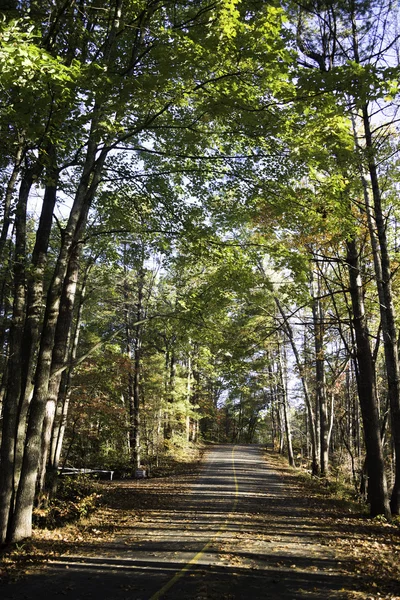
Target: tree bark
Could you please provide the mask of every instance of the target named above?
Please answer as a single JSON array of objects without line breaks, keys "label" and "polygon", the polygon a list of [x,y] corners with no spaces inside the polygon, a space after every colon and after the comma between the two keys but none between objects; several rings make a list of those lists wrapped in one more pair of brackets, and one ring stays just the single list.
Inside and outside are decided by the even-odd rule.
[{"label": "tree bark", "polygon": [[143,264],[143,259],[139,270],[138,283],[138,291],[136,311],[136,321],[134,347],[134,362],[133,385],[133,406],[131,407],[132,449],[132,457],[135,468],[139,468],[141,460],[140,443],[140,381],[141,359],[142,335],[142,327],[143,301],[144,279],[145,274]]},{"label": "tree bark", "polygon": [[381,259],[381,281],[379,278],[380,274],[377,273],[378,287],[378,294],[380,286],[384,302],[380,301],[380,308],[388,388],[391,409],[392,433],[395,451],[395,479],[390,502],[391,510],[394,515],[400,514],[400,377],[399,360],[397,346],[397,330],[392,288],[390,259],[387,240],[385,220],[383,215],[381,194],[376,166],[373,156],[373,144],[368,111],[365,105],[362,110],[368,161],[368,166],[374,203],[374,215],[380,250]]},{"label": "tree bark", "polygon": [[54,149],[49,147],[46,155],[51,158],[51,164],[46,175],[49,182],[46,186],[35,244],[32,257],[27,284],[27,306],[21,354],[21,364],[22,384],[19,405],[19,409],[15,464],[15,476],[16,486],[18,486],[24,448],[26,424],[30,401],[32,396],[35,361],[40,333],[40,327],[43,315],[43,294],[45,273],[50,235],[56,198],[58,179],[59,174],[56,165]]},{"label": "tree bark", "polygon": [[25,270],[26,252],[26,222],[28,197],[33,183],[34,173],[34,167],[27,167],[23,176],[20,187],[15,220],[15,229],[16,237],[15,242],[14,277],[14,297],[12,321],[10,331],[7,391],[4,398],[2,415],[3,419],[1,447],[0,454],[0,544],[8,540],[9,528],[9,518],[13,511],[15,499],[16,485],[14,474],[17,438],[19,403],[22,386],[22,375],[20,365],[20,360],[25,320],[26,300],[25,286],[26,280]]},{"label": "tree bark", "polygon": [[[380,258],[376,249],[374,253],[374,261],[376,280],[379,299],[388,389],[391,411],[392,433],[395,452],[395,479],[390,502],[392,514],[400,514],[400,371],[397,344],[398,334],[397,330],[391,278],[391,264],[388,245],[385,220],[382,205],[382,197],[375,157],[374,141],[371,129],[371,122],[367,102],[360,108],[365,138],[366,162],[370,180],[373,200],[373,214],[376,230],[376,234],[371,220],[369,218],[369,227],[372,247],[376,246],[376,235],[378,239]],[[358,30],[354,4],[352,4],[350,13],[352,28],[354,59],[356,63],[360,64]],[[369,209],[367,205],[367,213],[370,214]]]},{"label": "tree bark", "polygon": [[52,480],[52,486],[51,493],[55,491],[53,474],[57,473],[59,465],[67,421],[71,391],[71,378],[73,370],[73,363],[77,357],[77,353],[82,319],[83,308],[86,292],[87,279],[90,268],[90,264],[86,270],[80,294],[79,303],[75,326],[69,359],[69,367],[63,371],[58,395],[55,421],[53,426],[51,442],[49,463],[48,467],[51,474],[49,479]]},{"label": "tree bark", "polygon": [[35,497],[37,473],[40,457],[42,428],[47,400],[56,327],[58,318],[62,287],[73,245],[79,242],[80,237],[84,230],[90,205],[98,185],[107,150],[103,149],[96,159],[97,145],[97,121],[99,113],[95,111],[96,118],[93,118],[84,168],[64,235],[48,293],[40,346],[36,367],[34,391],[31,403],[25,441],[24,453],[15,507],[10,528],[9,541],[15,542],[30,536],[32,528],[32,511]]},{"label": "tree bark", "polygon": [[347,241],[347,261],[349,273],[350,289],[353,313],[353,323],[356,339],[358,372],[357,385],[363,424],[369,482],[369,498],[371,505],[371,516],[382,514],[390,518],[390,511],[385,473],[383,452],[381,440],[379,419],[375,389],[375,376],[368,327],[364,307],[360,265],[355,240],[351,239]]},{"label": "tree bark", "polygon": [[141,461],[141,450],[140,409],[141,399],[140,395],[141,389],[140,384],[142,333],[143,310],[144,300],[144,280],[145,276],[144,265],[144,250],[142,246],[141,251],[140,263],[137,273],[137,292],[134,315],[135,324],[132,324],[131,296],[128,283],[127,252],[127,247],[125,243],[124,250],[124,272],[125,276],[124,285],[124,307],[125,319],[126,351],[129,362],[128,383],[129,437],[129,445],[131,465],[134,473],[140,467]]},{"label": "tree bark", "polygon": [[291,346],[295,359],[296,364],[301,380],[308,418],[310,439],[311,443],[312,465],[312,475],[318,475],[319,473],[318,446],[317,441],[315,415],[312,404],[311,396],[309,390],[304,367],[296,344],[294,338],[293,330],[290,324],[283,308],[278,298],[275,296],[275,302],[281,315],[283,322],[283,327]]},{"label": "tree bark", "polygon": [[21,170],[23,160],[23,146],[21,143],[18,148],[14,163],[13,169],[7,184],[4,197],[2,221],[2,226],[0,234],[0,264],[4,264],[4,257],[5,259],[4,251],[8,236],[9,231],[11,224],[11,216],[12,198],[15,190],[18,177]]},{"label": "tree bark", "polygon": [[284,348],[278,347],[278,362],[279,380],[280,382],[283,414],[283,418],[286,438],[288,453],[288,458],[290,466],[295,467],[295,463],[292,442],[291,424],[290,423],[289,410],[287,392],[287,387],[284,374],[285,367],[284,362],[282,358],[282,352],[285,354]]},{"label": "tree bark", "polygon": [[174,403],[175,397],[175,386],[176,364],[176,358],[174,349],[175,337],[172,335],[172,339],[168,341],[169,347],[169,351],[167,352],[166,371],[165,375],[166,379],[166,390],[167,402],[166,421],[164,431],[164,435],[166,439],[171,439],[175,431]]},{"label": "tree bark", "polygon": [[[59,394],[61,381],[64,373],[61,369],[67,363],[70,353],[70,348],[72,331],[76,292],[79,274],[79,270],[80,244],[76,244],[73,248],[69,262],[61,296],[60,307],[55,334],[49,389],[43,426],[38,482],[38,493],[43,492],[45,488],[46,468],[50,449],[52,432],[56,411],[57,401]],[[48,472],[50,479],[56,474]]]},{"label": "tree bark", "polygon": [[[11,250],[12,252],[11,244],[6,242],[9,240],[9,232],[12,221],[11,215],[12,203],[12,199],[16,186],[18,177],[22,167],[23,147],[22,142],[18,147],[12,172],[6,186],[3,205],[2,225],[0,235],[0,269],[1,277],[0,300],[0,352],[4,355],[3,349],[6,338],[6,329],[7,315],[10,305],[7,295],[7,283],[9,283],[8,274],[10,266]],[[5,374],[6,368],[7,357],[1,361],[5,365],[0,371]],[[0,367],[3,366],[0,362]],[[4,384],[4,391],[6,386]]]},{"label": "tree bark", "polygon": [[192,401],[192,365],[191,352],[189,349],[188,353],[187,366],[187,372],[186,395],[187,410],[186,421],[186,441],[188,442],[192,441],[192,433],[194,424],[191,418],[190,413]]},{"label": "tree bark", "polygon": [[316,386],[316,395],[317,405],[319,409],[320,441],[320,472],[322,476],[328,475],[329,469],[328,427],[328,421],[327,398],[326,389],[324,347],[324,330],[322,306],[318,296],[319,291],[317,289],[316,294],[313,290],[313,301],[312,308],[314,327],[315,362]]}]

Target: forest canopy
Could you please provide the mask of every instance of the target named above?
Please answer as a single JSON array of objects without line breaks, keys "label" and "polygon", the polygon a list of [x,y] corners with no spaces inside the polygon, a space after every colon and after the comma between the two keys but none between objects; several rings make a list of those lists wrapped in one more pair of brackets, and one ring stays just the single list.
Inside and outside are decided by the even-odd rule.
[{"label": "forest canopy", "polygon": [[0,6],[0,218],[0,388],[1,424],[0,475],[0,544],[31,536],[33,506],[54,494],[60,469],[66,466],[104,468],[132,477],[142,467],[152,471],[173,458],[187,456],[200,441],[262,443],[287,454],[290,464],[300,463],[315,475],[343,477],[369,503],[371,516],[400,514],[400,447],[399,296],[399,113],[400,41],[398,5],[386,0],[347,0],[303,3],[260,0],[42,0],[6,1]]}]

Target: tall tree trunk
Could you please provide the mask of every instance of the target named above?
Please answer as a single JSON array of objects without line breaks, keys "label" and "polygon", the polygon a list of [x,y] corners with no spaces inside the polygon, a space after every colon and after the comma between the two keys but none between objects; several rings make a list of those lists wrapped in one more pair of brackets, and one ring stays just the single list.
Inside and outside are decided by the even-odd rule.
[{"label": "tall tree trunk", "polygon": [[[192,428],[193,426],[191,439],[195,444],[198,440],[199,432],[199,426],[198,407],[200,399],[201,378],[200,373],[198,366],[198,347],[195,345],[193,362],[192,367],[192,381],[191,398],[193,406],[196,412],[193,419]],[[218,434],[219,436],[219,429]]]},{"label": "tall tree trunk", "polygon": [[312,404],[311,394],[310,394],[304,366],[299,353],[297,345],[294,338],[293,330],[289,322],[285,312],[278,298],[275,296],[275,302],[283,321],[283,327],[291,346],[295,358],[296,366],[300,376],[308,418],[310,439],[311,443],[312,465],[312,475],[319,475],[319,456],[316,431],[316,423],[315,416]]},{"label": "tall tree trunk", "polygon": [[174,349],[175,337],[174,335],[170,341],[169,339],[169,350],[167,353],[168,362],[166,362],[166,374],[165,372],[166,382],[167,408],[166,415],[166,421],[164,431],[165,439],[171,439],[175,432],[175,421],[176,421],[174,413],[175,389],[176,363],[176,358]]},{"label": "tall tree trunk", "polygon": [[63,370],[57,398],[56,413],[52,431],[49,461],[49,469],[50,473],[56,473],[59,465],[64,436],[67,420],[71,390],[71,379],[74,367],[73,363],[76,359],[79,342],[83,311],[89,274],[91,268],[95,261],[94,259],[87,264],[79,296],[79,303],[72,338],[70,345],[70,353],[68,359],[69,364],[67,368]]},{"label": "tall tree trunk", "polygon": [[1,318],[0,329],[0,351],[4,346],[6,317],[8,302],[6,293],[7,287],[6,283],[8,279],[8,273],[10,265],[6,255],[10,253],[10,244],[7,243],[10,227],[12,223],[12,199],[16,186],[18,177],[22,167],[23,147],[22,142],[17,150],[12,172],[6,186],[3,205],[2,224],[0,235],[0,275],[1,279],[0,298],[0,314]]},{"label": "tall tree trunk", "polygon": [[136,323],[135,330],[134,353],[133,393],[133,403],[131,415],[132,439],[133,446],[132,449],[132,455],[135,468],[139,468],[141,460],[140,455],[140,380],[141,362],[142,334],[143,302],[144,280],[145,274],[143,265],[144,257],[143,258],[138,275],[138,292],[136,310]]},{"label": "tall tree trunk", "polygon": [[186,441],[190,442],[192,438],[193,423],[192,425],[190,413],[192,401],[192,365],[191,352],[189,349],[188,353],[187,366],[187,373],[186,396],[187,411],[186,420]]},{"label": "tall tree trunk", "polygon": [[137,290],[136,309],[134,313],[135,324],[132,323],[131,297],[128,282],[127,255],[127,247],[125,243],[124,250],[124,270],[125,274],[124,289],[125,330],[126,334],[126,349],[129,362],[128,383],[129,430],[129,440],[131,463],[132,468],[134,472],[140,467],[141,460],[140,455],[140,381],[141,359],[142,333],[143,306],[144,298],[144,251],[143,247],[140,265],[137,274]]},{"label": "tall tree trunk", "polygon": [[[72,332],[76,292],[79,274],[79,260],[81,244],[76,244],[73,248],[69,262],[67,273],[65,278],[61,297],[59,314],[55,334],[48,396],[43,424],[40,462],[38,480],[38,492],[43,492],[45,488],[46,467],[49,455],[53,425],[55,417],[58,395],[59,397],[60,386],[65,367],[70,354],[70,347]],[[49,470],[48,474],[50,478],[55,477],[56,473]],[[50,488],[52,488],[51,481]]]},{"label": "tall tree trunk", "polygon": [[[108,150],[104,148],[96,159],[97,146],[95,133],[91,133],[87,151],[86,161],[81,179],[63,238],[58,258],[48,292],[40,346],[36,367],[34,390],[30,408],[21,473],[16,499],[16,503],[12,519],[9,540],[14,542],[30,536],[32,528],[32,512],[35,496],[37,472],[40,458],[42,428],[48,395],[48,391],[55,334],[58,318],[62,287],[73,245],[78,242],[85,228],[89,208],[97,187],[104,162]],[[92,126],[95,131],[97,119],[93,119]]]},{"label": "tall tree trunk", "polygon": [[290,423],[288,400],[287,393],[287,387],[285,379],[286,360],[285,349],[278,346],[278,373],[281,390],[282,405],[284,425],[287,445],[288,453],[288,458],[290,466],[294,467],[295,463],[292,442],[291,424]]},{"label": "tall tree trunk", "polygon": [[[370,179],[373,201],[373,212],[380,253],[380,262],[375,251],[374,261],[379,299],[388,387],[391,410],[392,432],[395,451],[395,479],[390,502],[392,514],[400,514],[400,371],[397,344],[398,334],[397,330],[391,278],[391,263],[389,254],[385,220],[382,205],[382,196],[379,182],[377,165],[375,159],[375,150],[368,105],[364,104],[361,110],[365,138],[366,162]],[[355,6],[351,6],[351,20],[352,26],[354,59],[356,63],[360,63],[358,32],[355,10]],[[374,244],[374,228],[370,226],[371,243]]]},{"label": "tall tree trunk", "polygon": [[277,374],[271,365],[272,384],[273,396],[274,396],[275,412],[277,421],[278,443],[278,452],[283,455],[284,451],[285,431],[284,413],[283,415],[283,406],[279,391],[278,379],[279,375],[279,364],[278,366],[278,372]]},{"label": "tall tree trunk", "polygon": [[320,441],[320,472],[322,476],[326,476],[329,471],[328,422],[327,397],[326,391],[324,347],[324,332],[323,313],[321,303],[319,299],[319,289],[313,290],[313,301],[312,308],[314,328],[315,359],[316,363],[315,369],[316,379],[316,393],[317,405],[319,409]]},{"label": "tall tree trunk", "polygon": [[9,518],[13,511],[15,499],[16,485],[14,474],[17,437],[19,402],[22,386],[22,377],[20,361],[25,320],[26,300],[25,286],[26,282],[25,272],[26,252],[26,222],[28,197],[33,183],[34,173],[34,167],[27,167],[23,176],[20,187],[15,220],[15,256],[13,269],[14,273],[14,294],[13,313],[10,331],[7,391],[4,398],[2,414],[3,419],[0,458],[0,544],[5,542],[8,538],[9,526]]},{"label": "tall tree trunk", "polygon": [[[174,435],[176,427],[176,416],[174,413],[175,398],[176,388],[176,357],[174,345],[171,349],[170,362],[169,385],[169,394],[168,401],[170,405],[172,415],[171,424],[171,437]],[[174,344],[175,340],[174,338],[173,343]]]},{"label": "tall tree trunk", "polygon": [[[335,403],[335,395],[333,391],[331,391],[330,398],[331,396],[330,408],[329,421],[329,425],[327,439],[327,444],[329,449],[331,446],[332,440],[332,436],[334,424],[334,417],[335,413],[334,409]],[[334,447],[333,450],[334,452]]]},{"label": "tall tree trunk", "polygon": [[58,471],[66,426],[71,395],[71,379],[73,371],[73,364],[76,359],[80,335],[83,309],[86,291],[87,279],[90,268],[86,268],[85,276],[80,293],[79,304],[69,358],[69,366],[63,371],[58,395],[55,420],[52,431],[49,462],[48,466],[50,475],[49,479],[53,485],[49,493],[53,494],[55,490],[55,478],[52,476]]},{"label": "tall tree trunk", "polygon": [[[12,319],[13,302],[11,298],[12,294],[11,289],[13,287],[12,270],[7,269],[7,274],[4,273],[1,282],[1,296],[4,300],[1,308],[0,327],[0,370],[1,374],[0,391],[0,406],[3,406],[3,403],[7,387],[8,369],[10,334],[10,329],[9,325]],[[7,263],[9,266],[13,264],[12,258],[14,249],[12,244],[10,242]],[[6,292],[10,289],[10,293]]]},{"label": "tall tree trunk", "polygon": [[[363,118],[368,160],[368,165],[374,202],[374,216],[380,249],[381,261],[381,279],[378,284],[378,294],[380,286],[384,302],[380,301],[380,308],[388,388],[391,409],[392,427],[392,433],[395,451],[395,479],[390,502],[392,514],[400,514],[400,374],[397,341],[398,334],[396,324],[396,318],[392,290],[390,258],[388,248],[385,219],[383,215],[381,195],[376,166],[373,156],[373,144],[367,107],[363,106]],[[380,274],[376,273],[378,281]]]},{"label": "tall tree trunk", "polygon": [[267,367],[268,373],[268,383],[270,403],[271,419],[271,436],[272,450],[276,450],[277,446],[277,436],[278,428],[276,410],[276,406],[274,390],[274,380],[273,376],[271,356],[269,354],[268,359]]},{"label": "tall tree trunk", "polygon": [[59,173],[56,164],[55,153],[53,147],[48,147],[46,155],[51,157],[51,165],[46,174],[48,181],[45,190],[40,218],[35,241],[27,286],[27,312],[23,343],[24,349],[21,363],[24,385],[23,393],[26,397],[21,401],[26,403],[26,399],[31,396],[34,371],[34,363],[40,332],[40,326],[43,315],[43,299],[44,279],[50,236],[53,220],[53,214],[55,206]]},{"label": "tall tree trunk", "polygon": [[351,238],[347,243],[347,259],[350,283],[350,290],[353,313],[353,323],[356,339],[358,373],[357,380],[358,392],[363,423],[367,465],[369,481],[369,498],[371,505],[371,515],[375,516],[379,514],[390,516],[386,478],[385,473],[383,452],[381,440],[379,418],[376,398],[374,366],[370,344],[370,337],[365,313],[359,259],[355,241]]},{"label": "tall tree trunk", "polygon": [[23,147],[22,143],[18,147],[12,171],[6,187],[3,205],[2,225],[0,235],[0,264],[4,264],[5,255],[4,253],[9,231],[11,224],[11,220],[12,198],[15,190],[18,177],[21,170],[23,160]]},{"label": "tall tree trunk", "polygon": [[51,165],[46,175],[49,182],[46,186],[36,238],[27,285],[27,304],[25,325],[22,344],[21,363],[22,383],[20,401],[15,464],[15,474],[16,486],[18,486],[19,476],[23,457],[27,416],[33,388],[33,381],[35,366],[35,361],[40,334],[40,327],[43,315],[43,294],[45,273],[50,235],[56,198],[58,179],[58,171],[56,167],[54,150],[49,146],[47,156],[52,158]]}]

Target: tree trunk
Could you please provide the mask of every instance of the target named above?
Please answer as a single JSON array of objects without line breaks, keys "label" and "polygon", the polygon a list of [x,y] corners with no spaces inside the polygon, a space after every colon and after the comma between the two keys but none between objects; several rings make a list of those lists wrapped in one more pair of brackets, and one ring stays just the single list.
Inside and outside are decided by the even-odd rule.
[{"label": "tree trunk", "polygon": [[176,358],[174,348],[175,337],[170,340],[170,350],[167,354],[169,357],[169,364],[166,363],[167,404],[168,404],[166,415],[167,416],[164,435],[166,439],[171,439],[175,432],[175,423],[176,421],[174,413],[175,388],[176,368]]},{"label": "tree trunk", "polygon": [[283,320],[283,327],[291,346],[295,359],[296,364],[301,380],[308,418],[310,439],[311,443],[312,465],[312,475],[319,475],[319,456],[316,431],[316,425],[314,411],[303,364],[294,337],[293,331],[291,326],[280,302],[276,296],[274,299]]},{"label": "tree trunk", "polygon": [[[373,200],[373,214],[379,246],[380,260],[377,251],[374,252],[374,262],[380,309],[389,397],[391,409],[392,433],[395,451],[395,479],[390,502],[392,514],[400,514],[400,376],[399,359],[397,347],[397,335],[396,318],[393,297],[391,277],[391,263],[389,254],[385,220],[382,207],[382,196],[379,182],[377,165],[375,159],[375,150],[368,105],[364,104],[362,108],[362,119],[365,137],[366,161],[371,185]],[[354,59],[356,63],[360,63],[358,32],[355,12],[352,7],[351,14]],[[370,225],[371,245],[376,244],[374,227]]]},{"label": "tree trunk", "polygon": [[[42,442],[38,482],[38,492],[43,492],[45,488],[46,467],[50,449],[52,432],[56,411],[57,401],[59,394],[62,377],[64,372],[62,369],[67,363],[70,353],[70,348],[76,292],[79,274],[79,266],[80,244],[76,244],[73,248],[69,262],[61,297],[59,314],[56,328],[53,352],[48,396],[42,434]],[[57,474],[49,470],[48,472],[50,479]]]},{"label": "tree trunk", "polygon": [[23,348],[21,364],[22,380],[17,441],[16,465],[15,470],[17,475],[16,479],[18,483],[24,449],[24,445],[27,415],[32,394],[35,365],[35,360],[40,333],[40,326],[43,315],[43,297],[44,281],[50,235],[56,198],[58,178],[58,171],[56,167],[54,151],[49,147],[47,155],[52,157],[52,164],[47,174],[50,183],[46,186],[42,208],[30,270],[27,287],[27,303],[26,318],[23,339]]},{"label": "tree trunk", "polygon": [[[288,458],[290,466],[294,467],[295,463],[293,450],[292,443],[291,424],[290,423],[288,402],[287,391],[287,387],[284,375],[286,360],[285,352],[284,348],[278,347],[278,371],[281,390],[282,405],[283,411],[283,418],[286,438],[288,453]],[[282,356],[282,352],[284,356],[285,364],[283,363]]]},{"label": "tree trunk", "polygon": [[135,468],[139,468],[141,460],[140,455],[140,381],[141,359],[142,337],[142,324],[143,304],[144,274],[143,260],[139,271],[138,284],[138,291],[137,302],[135,335],[134,348],[134,362],[133,385],[133,406],[131,407],[132,447],[132,457]]},{"label": "tree trunk", "polygon": [[192,439],[192,434],[193,426],[190,414],[191,405],[192,401],[192,365],[191,354],[190,349],[188,353],[187,366],[187,373],[186,396],[187,411],[186,420],[186,441],[189,443]]},{"label": "tree trunk", "polygon": [[347,259],[350,283],[350,290],[353,313],[353,323],[356,339],[358,373],[357,380],[358,392],[364,429],[364,435],[366,450],[366,458],[369,481],[369,498],[371,505],[371,515],[375,516],[379,514],[390,516],[383,452],[381,440],[378,410],[376,401],[374,368],[370,343],[370,339],[364,307],[363,294],[359,260],[355,240],[347,240]]},{"label": "tree trunk", "polygon": [[8,274],[10,266],[10,262],[6,254],[11,254],[11,244],[7,242],[12,221],[11,215],[12,211],[12,198],[15,190],[18,177],[22,166],[23,148],[21,143],[17,151],[12,172],[6,186],[4,198],[2,220],[2,225],[0,235],[0,271],[1,277],[0,300],[0,315],[1,319],[0,326],[0,350],[3,355],[3,348],[6,335],[5,331],[7,319],[7,314],[9,306],[9,302],[6,291],[7,289]]},{"label": "tree trunk", "polygon": [[[55,420],[53,427],[52,433],[49,462],[49,469],[50,473],[57,473],[59,465],[68,414],[71,391],[70,383],[73,370],[73,362],[76,360],[79,341],[83,309],[85,299],[87,280],[91,265],[87,266],[80,293],[79,304],[69,359],[69,366],[63,371],[58,395]],[[54,490],[54,485],[51,491],[51,494]]]},{"label": "tree trunk", "polygon": [[[367,107],[363,106],[363,119],[368,160],[368,165],[374,202],[374,216],[380,249],[382,278],[378,285],[378,294],[380,285],[384,302],[380,301],[380,308],[388,388],[391,410],[392,430],[395,452],[395,479],[390,502],[392,514],[400,514],[400,377],[399,360],[397,346],[397,331],[391,279],[391,270],[386,231],[386,226],[382,208],[382,203],[376,165],[373,156],[373,144]],[[380,274],[376,273],[378,281]]]},{"label": "tree trunk", "polygon": [[[31,535],[32,521],[32,512],[35,496],[37,472],[40,458],[42,428],[46,407],[55,334],[59,311],[61,292],[71,252],[74,244],[79,242],[80,237],[84,230],[90,205],[98,185],[107,150],[105,148],[96,160],[97,145],[95,141],[96,135],[91,132],[85,165],[66,229],[65,229],[59,254],[48,293],[40,346],[36,369],[34,391],[31,403],[24,450],[20,481],[16,498],[16,503],[11,526],[9,541],[16,542]],[[96,130],[96,118],[92,123],[92,128]]]},{"label": "tree trunk", "polygon": [[329,471],[328,422],[327,400],[325,374],[324,341],[324,334],[323,313],[321,303],[318,297],[319,290],[313,291],[313,301],[312,308],[314,327],[315,361],[316,361],[315,373],[316,377],[316,398],[319,409],[320,449],[320,472],[322,476],[326,476]]},{"label": "tree trunk", "polygon": [[15,499],[16,487],[14,476],[19,407],[22,385],[22,377],[20,360],[25,319],[26,301],[25,287],[26,235],[26,221],[28,196],[33,182],[34,172],[33,168],[27,168],[23,176],[20,188],[15,220],[15,230],[16,234],[15,245],[14,276],[14,293],[13,314],[10,332],[7,391],[4,398],[2,414],[3,419],[0,455],[0,544],[8,540],[9,524],[9,518],[13,511]]}]

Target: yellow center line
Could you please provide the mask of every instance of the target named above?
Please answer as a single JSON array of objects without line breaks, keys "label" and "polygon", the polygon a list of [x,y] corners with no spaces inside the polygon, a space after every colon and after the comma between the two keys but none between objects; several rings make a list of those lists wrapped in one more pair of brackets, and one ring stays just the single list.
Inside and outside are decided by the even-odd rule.
[{"label": "yellow center line", "polygon": [[190,561],[188,561],[184,567],[179,571],[159,590],[151,596],[149,600],[158,600],[198,562],[214,541],[226,530],[231,515],[235,512],[238,502],[238,498],[239,486],[237,478],[234,457],[236,446],[234,446],[231,455],[232,461],[233,475],[235,486],[235,496],[232,508],[227,518],[224,523],[217,532]]}]

